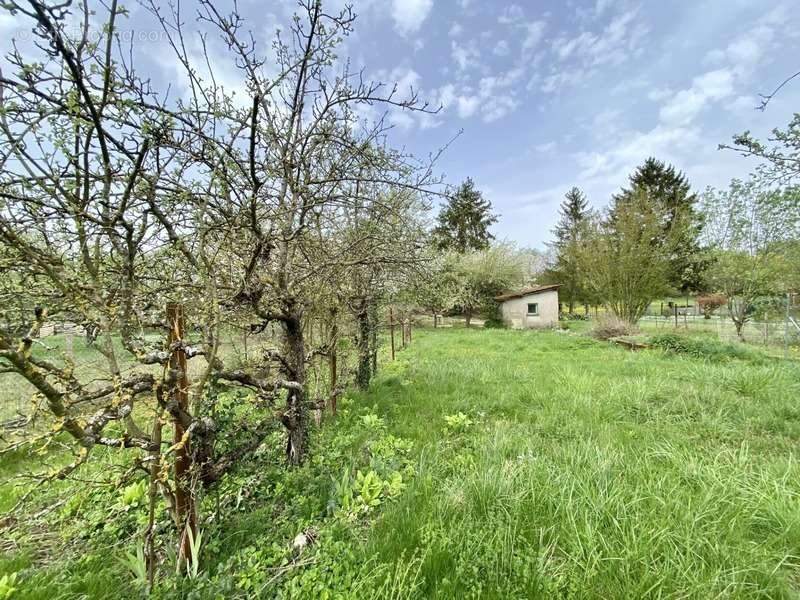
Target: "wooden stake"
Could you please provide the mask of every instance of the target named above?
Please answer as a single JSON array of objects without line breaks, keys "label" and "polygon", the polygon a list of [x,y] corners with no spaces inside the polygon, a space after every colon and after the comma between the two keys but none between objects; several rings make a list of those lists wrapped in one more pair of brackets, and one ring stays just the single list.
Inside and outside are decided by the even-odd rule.
[{"label": "wooden stake", "polygon": [[393,309],[390,305],[389,310],[390,332],[391,358],[393,362],[395,359],[395,353],[394,330],[394,322]]},{"label": "wooden stake", "polygon": [[65,333],[65,351],[67,356],[72,360],[74,360],[74,348],[73,329],[71,328]]},{"label": "wooden stake", "polygon": [[[191,554],[189,530],[196,539],[197,531],[197,519],[190,479],[191,475],[191,464],[190,443],[188,439],[183,440],[185,432],[183,425],[177,417],[174,421],[174,444],[178,445],[174,459],[175,481],[175,508],[179,531],[178,562],[179,566],[185,565],[187,559]],[[166,308],[169,331],[168,341],[171,352],[169,362],[170,370],[176,378],[170,389],[171,400],[184,412],[188,412],[188,392],[189,386],[186,354],[182,344],[185,333],[185,327],[183,305],[176,303],[168,303]]]},{"label": "wooden stake", "polygon": [[333,316],[333,321],[331,331],[331,336],[329,352],[329,364],[330,382],[331,396],[330,407],[332,414],[336,415],[337,405],[337,397],[336,388],[338,383],[337,352],[338,330],[338,325],[336,321],[336,314],[334,311]]}]

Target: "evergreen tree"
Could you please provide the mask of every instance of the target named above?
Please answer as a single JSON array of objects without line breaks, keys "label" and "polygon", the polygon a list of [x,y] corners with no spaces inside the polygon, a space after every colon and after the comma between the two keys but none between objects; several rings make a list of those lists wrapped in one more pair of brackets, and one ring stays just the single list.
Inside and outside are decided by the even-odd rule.
[{"label": "evergreen tree", "polygon": [[702,230],[702,218],[696,207],[698,197],[691,189],[690,183],[684,173],[650,156],[629,178],[630,186],[614,196],[609,218],[613,222],[618,211],[632,196],[640,192],[653,203],[653,209],[659,216],[663,233],[654,243],[664,246],[666,251],[665,238],[670,238],[668,282],[671,288],[684,292],[697,291],[701,288],[707,261],[700,248],[699,237]]},{"label": "evergreen tree", "polygon": [[587,200],[585,194],[577,187],[572,187],[565,195],[565,199],[561,204],[559,211],[560,219],[553,231],[555,236],[555,240],[552,245],[557,250],[562,248],[570,242],[576,240],[579,235],[580,229],[583,222],[589,213]]},{"label": "evergreen tree", "polygon": [[586,221],[590,214],[585,194],[578,187],[574,187],[567,192],[559,210],[560,218],[556,226],[553,230],[554,240],[550,245],[555,254],[555,261],[548,278],[562,285],[560,292],[561,299],[567,302],[570,314],[574,312],[575,303],[586,299],[580,284],[580,276],[578,259],[581,242],[584,236]]},{"label": "evergreen tree", "polygon": [[438,224],[433,231],[434,240],[439,249],[450,249],[462,254],[471,250],[482,250],[488,248],[490,241],[495,238],[489,231],[489,227],[497,221],[497,216],[491,213],[491,203],[483,197],[480,191],[476,189],[473,181],[469,178],[459,186],[442,209],[438,217]]}]

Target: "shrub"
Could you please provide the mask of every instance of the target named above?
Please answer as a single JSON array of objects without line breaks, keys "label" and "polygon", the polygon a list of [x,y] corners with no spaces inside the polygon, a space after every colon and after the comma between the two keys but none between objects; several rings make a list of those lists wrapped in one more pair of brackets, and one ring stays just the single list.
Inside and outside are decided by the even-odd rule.
[{"label": "shrub", "polygon": [[699,358],[714,360],[739,359],[757,361],[763,360],[763,356],[757,352],[739,344],[721,342],[713,340],[691,338],[672,333],[664,333],[652,337],[650,341],[653,346],[669,352],[680,354],[686,354]]},{"label": "shrub", "polygon": [[489,318],[484,321],[484,328],[495,329],[505,329],[507,326],[505,322],[501,319],[497,318]]},{"label": "shrub", "polygon": [[708,294],[697,297],[697,303],[703,313],[705,319],[710,319],[715,311],[727,303],[725,296],[721,294]]},{"label": "shrub", "polygon": [[608,340],[613,338],[632,334],[638,332],[638,328],[633,324],[627,321],[612,315],[605,315],[597,320],[591,330],[590,335],[595,338],[601,340]]}]

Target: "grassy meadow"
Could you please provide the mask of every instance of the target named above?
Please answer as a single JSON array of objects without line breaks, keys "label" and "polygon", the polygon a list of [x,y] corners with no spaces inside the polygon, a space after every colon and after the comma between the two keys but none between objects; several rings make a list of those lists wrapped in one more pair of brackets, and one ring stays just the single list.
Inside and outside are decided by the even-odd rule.
[{"label": "grassy meadow", "polygon": [[[387,362],[369,392],[348,394],[336,419],[326,419],[314,435],[314,459],[290,473],[281,465],[280,429],[251,464],[232,474],[203,501],[204,547],[200,573],[189,582],[166,576],[153,595],[159,597],[232,598],[793,598],[800,594],[800,466],[797,449],[800,438],[800,364],[769,357],[757,349],[728,356],[724,348],[707,357],[657,350],[635,352],[570,331],[533,332],[453,328],[415,331],[412,345]],[[58,482],[36,505],[25,508],[31,515],[70,496],[62,507],[4,532],[0,573],[16,573],[14,598],[141,597],[129,556],[140,537],[144,508],[112,486],[93,490],[78,482]],[[299,554],[289,544],[299,531],[313,532],[313,542]],[[104,517],[110,510],[126,515],[112,527]],[[24,470],[31,457],[17,457],[12,470]]]}]

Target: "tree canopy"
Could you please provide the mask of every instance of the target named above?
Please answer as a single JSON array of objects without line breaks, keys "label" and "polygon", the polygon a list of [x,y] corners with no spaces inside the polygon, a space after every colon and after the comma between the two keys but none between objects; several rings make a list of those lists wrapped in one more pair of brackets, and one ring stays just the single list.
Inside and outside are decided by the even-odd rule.
[{"label": "tree canopy", "polygon": [[438,215],[438,223],[433,230],[433,239],[437,247],[441,249],[449,249],[462,253],[472,250],[482,250],[487,248],[494,237],[489,230],[490,226],[497,221],[497,216],[491,212],[491,204],[476,187],[473,180],[469,178],[453,191],[448,197],[447,202]]},{"label": "tree canopy", "polygon": [[578,187],[573,187],[567,193],[559,208],[559,220],[553,231],[554,239],[550,246],[555,254],[553,264],[548,272],[547,277],[562,286],[559,291],[560,300],[567,303],[569,312],[573,313],[575,303],[587,300],[587,294],[581,284],[581,278],[579,258],[582,244],[586,241],[588,221],[591,216],[591,212],[585,195]]},{"label": "tree canopy", "polygon": [[629,176],[629,186],[613,197],[610,217],[614,218],[615,206],[642,190],[646,199],[653,204],[652,209],[661,224],[661,232],[653,243],[661,244],[664,251],[669,247],[669,267],[667,275],[669,285],[675,290],[685,292],[698,290],[702,284],[702,276],[705,266],[705,261],[699,245],[699,236],[702,229],[702,218],[696,207],[698,197],[692,190],[686,175],[671,165],[650,157]]}]

